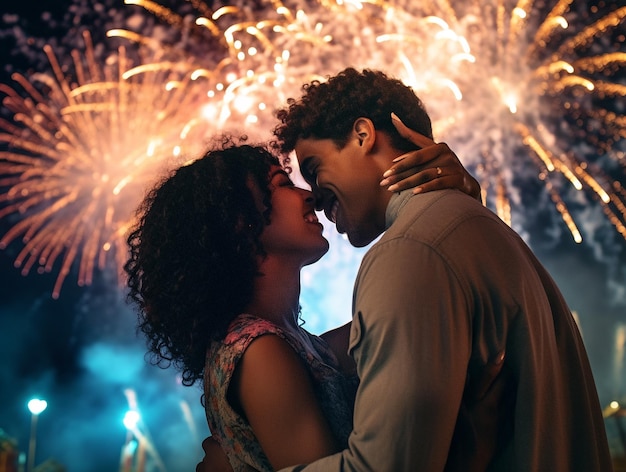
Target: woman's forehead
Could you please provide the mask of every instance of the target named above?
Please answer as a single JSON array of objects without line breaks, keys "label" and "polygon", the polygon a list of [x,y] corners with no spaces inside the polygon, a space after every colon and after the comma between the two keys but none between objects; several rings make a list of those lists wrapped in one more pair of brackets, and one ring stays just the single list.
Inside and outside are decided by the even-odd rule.
[{"label": "woman's forehead", "polygon": [[274,164],[270,166],[269,173],[269,178],[270,182],[276,175],[283,175],[290,179],[291,181],[291,178],[289,174],[285,168],[280,165],[274,165]]}]

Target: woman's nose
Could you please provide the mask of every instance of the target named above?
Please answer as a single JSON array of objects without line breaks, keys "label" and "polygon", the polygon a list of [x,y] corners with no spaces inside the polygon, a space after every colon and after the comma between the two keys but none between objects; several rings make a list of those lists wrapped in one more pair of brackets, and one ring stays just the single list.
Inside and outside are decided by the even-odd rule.
[{"label": "woman's nose", "polygon": [[306,204],[311,206],[317,211],[321,211],[322,209],[322,205],[321,203],[322,199],[314,192],[308,190],[302,189],[301,189],[304,193],[304,200]]}]

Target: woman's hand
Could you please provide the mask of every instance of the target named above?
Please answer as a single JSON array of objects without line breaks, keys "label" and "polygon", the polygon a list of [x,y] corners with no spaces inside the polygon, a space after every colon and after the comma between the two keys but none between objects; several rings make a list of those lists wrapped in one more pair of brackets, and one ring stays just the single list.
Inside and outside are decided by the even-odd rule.
[{"label": "woman's hand", "polygon": [[233,472],[232,466],[230,464],[225,453],[217,441],[213,437],[209,436],[203,441],[202,446],[205,454],[201,462],[196,465],[196,472]]},{"label": "woman's hand", "polygon": [[413,188],[413,193],[418,193],[449,188],[458,189],[475,198],[481,200],[481,189],[477,181],[462,165],[458,158],[445,143],[436,143],[431,139],[407,127],[393,112],[392,121],[401,136],[420,147],[421,149],[404,154],[395,159],[392,167],[385,172],[380,185],[387,186],[389,191],[395,192],[407,189]]},{"label": "woman's hand", "polygon": [[347,324],[331,330],[320,335],[320,336],[329,346],[335,355],[339,363],[340,368],[343,373],[347,375],[356,375],[356,364],[353,359],[348,353],[351,322],[348,322]]}]

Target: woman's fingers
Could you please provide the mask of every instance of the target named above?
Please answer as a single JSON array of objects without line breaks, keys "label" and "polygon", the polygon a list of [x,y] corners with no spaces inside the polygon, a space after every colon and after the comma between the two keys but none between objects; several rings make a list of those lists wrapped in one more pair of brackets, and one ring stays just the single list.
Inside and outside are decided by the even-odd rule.
[{"label": "woman's fingers", "polygon": [[[454,153],[449,148],[445,143],[438,143],[422,149],[405,153],[394,160],[394,164],[383,174],[383,178],[390,178],[393,176],[402,175],[407,176],[430,168],[435,170],[450,167],[450,173],[454,172],[458,173],[465,172]],[[438,174],[442,174],[439,170]]]},{"label": "woman's fingers", "polygon": [[433,140],[421,134],[416,131],[409,128],[405,125],[395,113],[391,113],[391,120],[395,127],[398,131],[401,136],[415,144],[421,148],[432,146],[436,144]]},{"label": "woman's fingers", "polygon": [[438,167],[436,168],[428,168],[416,173],[410,172],[395,174],[382,181],[380,186],[388,186],[388,190],[392,192],[398,192],[407,189],[413,188],[413,193],[417,193],[448,188],[456,188],[460,189],[467,186],[463,176],[457,172],[448,173],[446,167]]},{"label": "woman's fingers", "polygon": [[450,165],[453,161],[456,161],[456,155],[451,160],[451,156],[444,156],[448,153],[452,154],[448,147],[444,142],[439,144],[435,144],[425,148],[403,154],[394,160],[394,163],[387,172],[383,175],[383,177],[417,168],[433,167],[433,163],[436,164]]}]

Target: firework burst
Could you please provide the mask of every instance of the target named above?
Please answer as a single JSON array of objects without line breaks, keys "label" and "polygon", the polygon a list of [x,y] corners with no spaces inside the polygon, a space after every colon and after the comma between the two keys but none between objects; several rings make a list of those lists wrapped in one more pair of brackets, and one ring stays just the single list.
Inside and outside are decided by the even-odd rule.
[{"label": "firework burst", "polygon": [[[512,204],[518,208],[517,214],[522,220],[525,209],[519,195],[519,172],[532,174],[543,182],[543,190],[549,197],[577,243],[583,238],[566,201],[598,203],[615,229],[626,239],[626,193],[622,185],[626,119],[623,115],[626,86],[622,83],[626,52],[623,48],[626,7],[614,5],[588,7],[586,2],[563,0],[535,6],[533,0],[457,2],[438,0],[420,2],[371,0],[299,2],[268,1],[245,7],[245,3],[212,9],[200,0],[188,1],[189,10],[181,15],[164,4],[146,0],[126,0],[127,4],[138,5],[182,33],[177,38],[206,34],[221,46],[220,54],[203,52],[198,41],[187,52],[212,81],[208,93],[220,103],[222,123],[229,117],[266,131],[274,124],[270,113],[288,97],[297,97],[301,83],[334,74],[347,66],[377,68],[402,79],[424,99],[434,120],[436,135],[449,142],[463,161],[480,176],[486,202],[510,225]],[[154,38],[118,30],[114,34],[148,43]],[[228,73],[221,70],[227,63]]]},{"label": "firework burst", "polygon": [[[176,5],[147,0],[126,0],[127,22],[106,32],[110,41],[142,52],[135,61],[128,59],[123,46],[105,61],[97,60],[88,39],[85,56],[74,53],[75,80],[66,78],[50,47],[46,49],[54,75],[14,76],[21,93],[2,85],[5,107],[14,114],[13,124],[3,120],[1,140],[10,146],[0,159],[2,216],[19,215],[19,220],[0,241],[2,248],[21,235],[25,245],[15,261],[25,274],[35,265],[49,272],[58,258],[63,258],[54,292],[56,296],[75,259],[79,259],[79,283],[89,283],[94,268],[113,258],[119,268],[125,257],[124,234],[146,183],[154,180],[155,172],[180,154],[193,155],[208,136],[222,130],[246,134],[258,140],[269,138],[274,122],[273,111],[291,97],[298,97],[302,83],[332,75],[348,66],[380,69],[405,81],[424,100],[433,119],[436,138],[446,140],[481,182],[486,203],[520,232],[533,221],[533,206],[524,201],[526,181],[540,182],[533,203],[549,200],[577,243],[584,237],[575,216],[588,208],[600,208],[617,231],[626,239],[626,192],[620,182],[624,180],[624,137],[626,133],[623,31],[626,8],[606,3],[594,8],[579,0],[559,0],[535,5],[533,1],[456,1],[261,0],[218,6],[198,0],[179,1]],[[593,240],[593,230],[588,230],[585,239]]]},{"label": "firework burst", "polygon": [[[625,193],[619,181],[611,178],[600,163],[609,171],[623,170],[623,139],[626,134],[626,122],[617,101],[625,102],[626,86],[618,82],[620,69],[626,62],[626,52],[619,49],[623,36],[614,32],[626,16],[626,7],[609,9],[591,18],[588,12],[572,12],[573,0],[562,0],[555,3],[544,17],[532,8],[533,2],[518,2],[507,9],[502,6],[468,3],[462,12],[448,19],[450,28],[467,40],[474,60],[456,74],[453,80],[463,94],[449,120],[442,123],[445,135],[462,149],[459,154],[475,165],[486,190],[493,189],[491,203],[505,220],[510,221],[509,209],[511,196],[515,197],[515,182],[529,159],[535,164],[532,173],[539,178],[576,242],[582,242],[582,235],[565,201],[579,201],[587,196],[571,194],[583,190],[600,204],[610,221],[621,235],[626,238],[625,220],[626,216]],[[576,25],[570,29],[570,21]]]},{"label": "firework burst", "polygon": [[199,113],[204,94],[194,88],[183,63],[154,62],[134,68],[122,47],[102,65],[96,59],[89,35],[85,34],[85,52],[73,51],[75,81],[67,78],[51,47],[45,48],[53,74],[34,74],[30,78],[14,73],[13,78],[21,92],[2,84],[0,90],[6,95],[2,104],[13,113],[13,122],[0,121],[0,141],[7,145],[0,155],[0,186],[5,190],[0,196],[0,217],[16,214],[19,219],[0,240],[0,247],[4,248],[19,236],[24,244],[15,261],[25,275],[36,265],[39,271],[51,271],[57,259],[62,259],[53,293],[55,299],[74,262],[78,260],[78,284],[90,284],[95,267],[104,267],[110,258],[121,268],[126,257],[125,235],[133,219],[133,212],[146,187],[178,157],[197,154],[201,140],[197,132],[206,122]]}]

